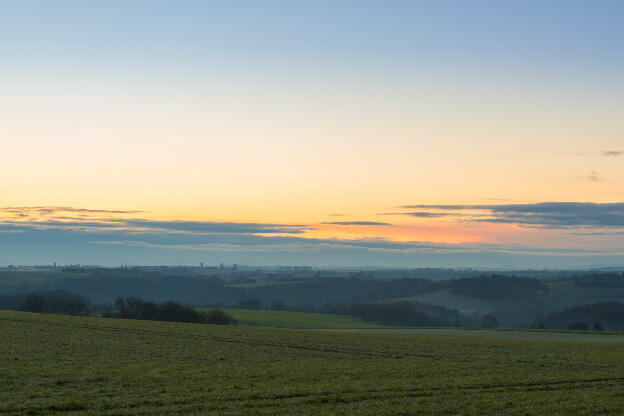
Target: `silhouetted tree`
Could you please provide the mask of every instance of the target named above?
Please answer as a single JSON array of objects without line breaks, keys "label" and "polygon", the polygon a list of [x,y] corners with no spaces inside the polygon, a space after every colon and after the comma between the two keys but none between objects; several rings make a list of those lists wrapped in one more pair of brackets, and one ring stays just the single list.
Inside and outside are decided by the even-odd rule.
[{"label": "silhouetted tree", "polygon": [[581,321],[577,322],[573,322],[569,323],[568,328],[568,329],[573,330],[588,330],[589,328],[589,324],[585,321]]},{"label": "silhouetted tree", "polygon": [[121,318],[152,320],[181,322],[198,323],[233,324],[237,322],[234,319],[223,311],[215,310],[206,313],[198,311],[194,308],[170,301],[162,303],[156,303],[144,300],[137,297],[118,297],[115,302],[115,307],[117,310],[117,316]]},{"label": "silhouetted tree", "polygon": [[576,305],[557,312],[554,312],[547,315],[538,317],[534,322],[543,324],[551,328],[558,328],[562,329],[567,328],[580,330],[589,329],[591,321],[600,328],[614,330],[624,330],[624,303],[616,302],[600,302],[590,304]]},{"label": "silhouetted tree", "polygon": [[286,310],[286,305],[283,301],[279,300],[273,300],[270,305],[270,309],[273,310]]},{"label": "silhouetted tree", "polygon": [[236,325],[237,321],[230,315],[219,309],[215,309],[204,313],[205,323],[211,324],[224,325]]},{"label": "silhouetted tree", "polygon": [[20,309],[24,311],[31,312],[40,313],[45,312],[45,301],[42,295],[35,293],[31,293],[25,297]]},{"label": "silhouetted tree", "polygon": [[350,314],[358,317],[365,321],[391,325],[426,326],[444,326],[461,325],[463,320],[461,315],[458,311],[449,309],[442,306],[406,301],[383,301],[381,302],[357,304],[350,307]]},{"label": "silhouetted tree", "polygon": [[88,307],[88,300],[82,296],[71,292],[60,290],[43,290],[30,293],[24,297],[19,309],[24,311],[42,313],[57,313],[80,314],[86,312]]},{"label": "silhouetted tree", "polygon": [[499,322],[495,315],[491,314],[493,313],[489,313],[485,315],[484,315],[481,321],[481,327],[486,328],[496,328],[499,326]]},{"label": "silhouetted tree", "polygon": [[264,305],[264,304],[260,299],[252,297],[241,301],[237,304],[239,308],[248,309],[262,309]]}]

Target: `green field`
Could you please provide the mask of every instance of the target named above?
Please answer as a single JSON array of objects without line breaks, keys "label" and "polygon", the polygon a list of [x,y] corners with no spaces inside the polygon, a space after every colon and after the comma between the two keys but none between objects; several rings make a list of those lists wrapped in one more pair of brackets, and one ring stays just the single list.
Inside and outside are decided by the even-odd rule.
[{"label": "green field", "polygon": [[580,331],[580,332],[560,330],[534,330],[512,329],[491,329],[469,328],[420,328],[397,327],[393,328],[363,328],[341,329],[340,331],[345,332],[378,334],[448,337],[492,339],[527,340],[558,341],[606,342],[622,343],[624,349],[624,332],[606,331],[595,332],[593,331]]},{"label": "green field", "polygon": [[227,313],[231,315],[242,325],[257,326],[275,328],[336,330],[342,332],[401,335],[471,338],[494,339],[504,339],[562,341],[613,342],[624,343],[624,332],[603,331],[598,332],[590,331],[539,330],[521,329],[493,329],[471,328],[436,328],[386,327],[368,323],[351,316],[314,313],[283,311],[238,309],[224,309]]},{"label": "green field", "polygon": [[624,414],[624,350],[621,344],[605,343],[538,341],[366,334],[239,327],[222,327],[207,325],[48,315],[0,311],[0,415],[62,414],[67,415],[237,415],[241,414],[324,415],[340,414],[369,415],[463,414],[468,415],[571,415]]},{"label": "green field", "polygon": [[344,315],[313,313],[284,311],[262,310],[238,309],[225,309],[226,312],[231,315],[241,324],[246,325],[279,328],[304,329],[331,329],[354,328],[380,328],[380,326],[364,322],[355,317]]}]

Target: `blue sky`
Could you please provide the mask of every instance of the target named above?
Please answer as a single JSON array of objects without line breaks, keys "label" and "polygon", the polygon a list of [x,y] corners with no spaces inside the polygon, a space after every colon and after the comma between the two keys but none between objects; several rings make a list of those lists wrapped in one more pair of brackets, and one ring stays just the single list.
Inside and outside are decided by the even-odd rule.
[{"label": "blue sky", "polygon": [[[624,241],[622,217],[624,138],[624,2],[618,1],[87,1],[24,1],[0,2],[0,104],[3,163],[0,172],[0,263],[59,262],[115,264],[165,261],[314,264],[502,266],[613,264]],[[72,207],[49,215],[31,207]],[[183,235],[165,224],[188,228],[196,234]],[[116,210],[120,228],[110,227]]]},{"label": "blue sky", "polygon": [[[445,1],[425,2],[403,1],[324,1],[312,2],[290,1],[241,1],[219,2],[193,1],[110,1],[104,2],[58,1],[26,1],[4,2],[1,6],[2,53],[5,57],[62,66],[85,61],[116,66],[139,63],[168,65],[216,64],[225,68],[245,62],[294,65],[313,63],[320,66],[339,64],[391,65],[416,64],[442,66],[446,64],[485,66],[496,63],[510,68],[519,63],[534,68],[565,70],[568,65],[600,68],[621,62],[624,55],[620,44],[624,31],[620,22],[624,6],[620,1],[470,1]],[[213,62],[220,58],[229,58],[226,63]]]}]

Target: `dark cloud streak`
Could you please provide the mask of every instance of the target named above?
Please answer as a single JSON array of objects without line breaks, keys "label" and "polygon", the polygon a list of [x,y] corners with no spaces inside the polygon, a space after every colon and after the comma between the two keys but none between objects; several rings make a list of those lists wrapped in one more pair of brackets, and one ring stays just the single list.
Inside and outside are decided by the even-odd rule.
[{"label": "dark cloud streak", "polygon": [[[547,228],[592,227],[624,227],[624,203],[557,202],[543,202],[541,203],[519,204],[483,205],[408,205],[401,207],[408,209],[433,209],[450,211],[448,215],[454,215],[460,213],[468,214],[466,220],[474,222],[501,223],[517,224],[524,226]],[[402,215],[412,216],[414,212],[407,212]]]}]

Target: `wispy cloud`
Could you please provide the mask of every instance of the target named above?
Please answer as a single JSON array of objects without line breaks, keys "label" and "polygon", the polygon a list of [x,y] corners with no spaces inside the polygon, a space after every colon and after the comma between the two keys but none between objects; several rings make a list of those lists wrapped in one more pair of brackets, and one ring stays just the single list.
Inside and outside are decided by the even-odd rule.
[{"label": "wispy cloud", "polygon": [[[115,264],[121,262],[152,264],[173,264],[181,258],[188,262],[210,261],[216,264],[221,261],[251,264],[372,265],[449,267],[495,265],[553,266],[585,263],[594,261],[609,262],[620,261],[623,253],[622,236],[608,236],[611,246],[563,247],[531,247],[524,245],[481,243],[444,244],[421,241],[392,241],[381,238],[353,239],[329,238],[314,238],[304,235],[307,225],[189,221],[160,221],[143,218],[127,218],[127,214],[104,214],[105,210],[94,210],[88,219],[69,214],[83,215],[79,209],[59,211],[55,214],[33,219],[20,209],[15,212],[0,211],[0,264],[14,264],[21,261],[27,264],[56,261],[70,263]],[[472,221],[513,222],[528,226],[570,227],[589,224],[599,227],[624,224],[624,204],[558,203],[491,205],[417,205],[419,213],[434,209],[434,213],[449,212],[453,215],[465,215]],[[348,221],[346,225],[389,224],[370,221]],[[578,239],[602,238],[598,235],[578,235]],[[573,231],[592,231],[585,229],[577,229]]]},{"label": "wispy cloud", "polygon": [[609,151],[603,151],[601,155],[613,157],[618,156],[624,155],[624,151],[608,150]]},{"label": "wispy cloud", "polygon": [[384,222],[366,221],[337,221],[335,222],[323,222],[322,224],[340,225],[345,226],[390,226],[393,224]]},{"label": "wispy cloud", "polygon": [[257,233],[264,234],[279,233],[296,234],[303,233],[309,226],[297,224],[293,225],[261,223],[212,222],[204,221],[160,221],[137,219],[124,222],[130,227],[146,228],[150,230],[175,231],[180,232],[205,233],[225,233],[252,234]]},{"label": "wispy cloud", "polygon": [[599,172],[592,171],[585,175],[578,176],[574,178],[575,180],[584,181],[594,182],[598,182],[602,181],[602,177],[597,173]]},{"label": "wispy cloud", "polygon": [[300,234],[311,228],[305,225],[297,224],[248,223],[201,221],[163,221],[141,218],[128,218],[127,214],[140,214],[140,211],[84,209],[68,207],[46,206],[42,207],[12,207],[0,208],[0,224],[17,229],[33,228],[38,229],[80,229],[94,232],[114,230],[136,233],[185,233],[208,234]]},{"label": "wispy cloud", "polygon": [[438,212],[418,211],[413,212],[398,212],[380,213],[376,215],[406,215],[415,217],[428,218],[448,217],[451,216],[455,217],[464,215],[464,214],[448,212]]},{"label": "wispy cloud", "polygon": [[96,214],[94,213],[103,214],[132,214],[141,213],[144,211],[114,210],[92,209],[88,209],[60,206],[36,206],[32,207],[6,207],[0,208],[0,212],[23,213],[37,213],[43,215],[52,215],[61,212],[81,213]]}]

